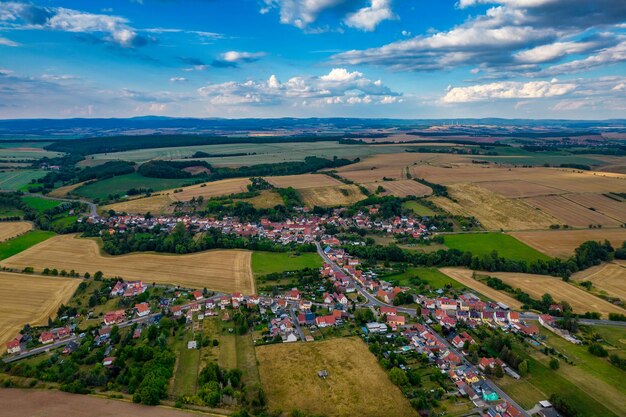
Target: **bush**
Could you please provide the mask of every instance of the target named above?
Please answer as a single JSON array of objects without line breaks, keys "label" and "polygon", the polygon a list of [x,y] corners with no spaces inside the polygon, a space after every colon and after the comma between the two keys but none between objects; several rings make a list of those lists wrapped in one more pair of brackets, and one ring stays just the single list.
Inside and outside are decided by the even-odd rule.
[{"label": "bush", "polygon": [[597,343],[592,343],[588,348],[589,353],[599,357],[608,357],[608,353],[606,349],[604,347]]}]

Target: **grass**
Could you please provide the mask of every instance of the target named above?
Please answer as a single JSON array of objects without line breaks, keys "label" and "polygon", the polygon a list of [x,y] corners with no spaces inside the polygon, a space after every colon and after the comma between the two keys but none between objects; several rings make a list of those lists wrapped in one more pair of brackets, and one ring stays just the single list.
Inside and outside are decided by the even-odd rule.
[{"label": "grass", "polygon": [[33,180],[39,179],[46,175],[46,172],[42,170],[16,170],[14,171],[10,171],[0,172],[0,190],[16,191],[28,184]]},{"label": "grass", "polygon": [[88,184],[80,187],[74,191],[74,194],[91,199],[99,199],[108,197],[110,195],[125,195],[127,191],[133,188],[140,189],[138,188],[151,189],[154,191],[158,191],[167,189],[180,187],[184,185],[193,183],[193,179],[171,179],[151,178],[145,177],[137,173],[132,173],[126,175],[118,176]]},{"label": "grass", "polygon": [[193,333],[188,330],[177,344],[179,352],[178,360],[171,393],[176,397],[184,395],[194,395],[196,392],[200,361],[200,349],[187,349],[187,342],[193,340]]},{"label": "grass", "polygon": [[402,204],[403,208],[410,210],[416,215],[421,216],[435,216],[437,213],[430,208],[426,206],[421,204],[417,201],[407,201]]},{"label": "grass", "polygon": [[13,239],[0,243],[0,260],[4,260],[48,239],[56,234],[52,232],[35,230],[26,233]]},{"label": "grass", "polygon": [[252,267],[253,273],[257,276],[280,272],[301,270],[308,268],[317,268],[322,266],[322,258],[316,253],[305,253],[297,254],[290,252],[285,253],[265,252],[254,252],[252,256]]},{"label": "grass", "polygon": [[14,207],[4,206],[0,206],[0,218],[13,217],[21,217],[25,214],[20,210]]},{"label": "grass", "polygon": [[444,242],[447,247],[464,251],[468,251],[477,256],[489,255],[494,251],[498,252],[499,256],[510,259],[530,262],[538,260],[550,260],[548,256],[519,241],[512,236],[500,233],[473,233],[469,234],[457,234],[445,235]]},{"label": "grass", "polygon": [[22,201],[29,207],[35,210],[40,213],[45,211],[57,207],[63,203],[55,200],[46,199],[38,197],[22,197]]},{"label": "grass", "polygon": [[434,268],[416,267],[418,268],[411,268],[402,273],[390,275],[383,277],[384,280],[391,281],[400,286],[410,285],[410,278],[417,276],[417,277],[428,282],[430,286],[436,289],[442,288],[448,285],[458,289],[464,288],[464,286],[458,282]]}]

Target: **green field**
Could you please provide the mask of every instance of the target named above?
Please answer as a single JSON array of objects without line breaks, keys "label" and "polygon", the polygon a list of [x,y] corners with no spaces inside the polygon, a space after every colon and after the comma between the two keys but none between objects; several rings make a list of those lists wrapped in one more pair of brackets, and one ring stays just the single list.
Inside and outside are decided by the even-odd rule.
[{"label": "green field", "polygon": [[301,161],[308,156],[349,158],[364,157],[376,154],[387,153],[401,153],[405,151],[405,147],[397,146],[343,145],[337,142],[305,142],[297,143],[226,144],[167,148],[157,148],[136,150],[116,153],[90,155],[84,164],[92,164],[89,158],[96,160],[125,160],[140,163],[153,159],[177,159],[188,158],[198,151],[214,154],[232,154],[241,153],[256,154],[242,156],[209,158],[200,159],[211,164],[225,166],[235,166],[292,161]]},{"label": "green field", "polygon": [[318,268],[322,266],[322,258],[316,253],[302,253],[298,255],[291,253],[261,252],[254,252],[252,256],[252,265],[253,273],[258,276],[265,275],[272,273],[299,270],[307,268]]},{"label": "green field", "polygon": [[126,175],[118,176],[96,182],[79,187],[74,193],[80,196],[91,199],[102,198],[117,194],[121,195],[125,195],[128,190],[132,188],[147,188],[157,191],[172,188],[180,187],[184,185],[193,183],[193,179],[172,179],[148,178],[136,173],[132,173]]},{"label": "green field", "polygon": [[55,235],[53,232],[36,230],[28,232],[13,239],[0,243],[0,260],[6,259],[31,247]]},{"label": "green field", "polygon": [[43,147],[48,145],[52,142],[10,142],[0,141],[0,159],[7,160],[33,160],[40,159],[44,157],[53,158],[62,155],[61,153],[53,152],[44,150]]},{"label": "green field", "polygon": [[22,197],[22,201],[29,207],[35,210],[40,213],[45,211],[56,207],[62,204],[62,202],[55,200],[48,199],[37,197],[33,197],[25,196],[27,197]]},{"label": "green field", "polygon": [[456,289],[464,288],[464,286],[441,272],[435,268],[418,267],[416,268],[411,268],[402,273],[384,276],[382,279],[392,282],[397,285],[406,286],[410,285],[410,278],[417,276],[421,279],[427,281],[432,288],[437,289],[442,288],[449,285]]},{"label": "green field", "polygon": [[531,261],[540,260],[550,260],[548,256],[528,246],[509,235],[498,233],[469,233],[467,234],[453,234],[444,236],[444,244],[451,249],[457,249],[463,251],[468,251],[477,256],[489,255],[494,251],[498,252],[499,256],[514,260]]},{"label": "green field", "polygon": [[421,204],[417,201],[407,201],[402,204],[403,208],[411,210],[415,215],[422,216],[435,216],[437,213],[430,208],[426,206]]},{"label": "green field", "polygon": [[178,360],[174,377],[174,381],[171,390],[171,394],[176,397],[187,395],[195,395],[197,388],[197,381],[200,364],[200,349],[187,349],[187,342],[193,340],[192,332],[184,332],[184,336],[174,346],[179,352]]},{"label": "green field", "polygon": [[541,166],[547,164],[554,166],[570,163],[589,165],[605,165],[603,161],[593,158],[593,156],[577,155],[564,151],[529,152],[518,147],[500,147],[495,151],[500,155],[496,156],[479,156],[477,159],[504,164],[525,165]]},{"label": "green field", "polygon": [[24,215],[24,213],[20,210],[14,207],[6,206],[0,206],[0,218],[15,217],[20,217]]},{"label": "green field", "polygon": [[16,191],[28,184],[34,179],[39,179],[46,175],[46,172],[42,170],[18,170],[12,171],[0,172],[0,190],[11,191]]}]

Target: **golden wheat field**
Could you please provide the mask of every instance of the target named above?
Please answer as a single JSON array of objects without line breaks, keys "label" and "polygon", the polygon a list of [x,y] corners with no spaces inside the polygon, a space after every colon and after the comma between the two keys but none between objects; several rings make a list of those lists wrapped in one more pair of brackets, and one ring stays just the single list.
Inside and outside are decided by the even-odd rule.
[{"label": "golden wheat field", "polygon": [[577,273],[572,276],[572,280],[579,282],[586,281],[591,281],[593,286],[611,296],[626,300],[626,266],[613,263],[596,266]]},{"label": "golden wheat field", "polygon": [[341,185],[343,184],[341,182],[333,178],[323,174],[304,174],[300,175],[279,176],[269,177],[264,177],[269,183],[278,188],[286,188],[291,187],[295,189],[300,189],[322,187]]},{"label": "golden wheat field", "polygon": [[575,249],[583,243],[590,240],[599,241],[609,240],[614,247],[619,247],[626,239],[626,228],[616,228],[614,229],[565,230],[520,231],[508,233],[517,239],[545,254],[556,257],[566,258],[573,255]]},{"label": "golden wheat field", "polygon": [[465,183],[449,185],[448,190],[450,194],[456,201],[442,197],[432,197],[431,199],[434,203],[450,213],[457,215],[476,217],[485,228],[492,230],[504,229],[511,230],[545,229],[558,222],[555,218],[534,208],[519,200],[510,199],[474,184]]},{"label": "golden wheat field", "polygon": [[171,214],[174,210],[174,202],[170,195],[166,194],[157,194],[152,196],[133,199],[108,205],[102,207],[103,211],[113,210],[117,212],[125,212],[131,214],[145,214],[149,212],[152,214]]},{"label": "golden wheat field", "polygon": [[188,201],[195,197],[196,198],[201,196],[206,199],[213,197],[224,196],[245,192],[247,192],[247,185],[252,184],[248,178],[232,178],[222,180],[194,185],[182,188],[182,191],[174,193],[171,189],[165,192],[161,192],[160,194],[169,194],[173,200],[180,201]]},{"label": "golden wheat field", "polygon": [[32,229],[32,224],[28,222],[19,221],[15,222],[0,222],[0,242],[2,242],[22,234]]},{"label": "golden wheat field", "polygon": [[217,291],[251,294],[256,292],[251,267],[251,252],[238,250],[216,250],[184,255],[145,253],[138,253],[116,256],[103,255],[96,240],[79,238],[75,235],[58,235],[1,262],[0,265],[16,268],[31,266],[40,271],[46,267],[69,270],[73,269],[79,273],[102,271],[106,277],[118,276],[128,280],[142,280],[148,283],[171,284],[191,288],[206,288]]},{"label": "golden wheat field", "polygon": [[71,278],[49,277],[4,272],[0,272],[0,345],[12,339],[25,324],[38,325],[43,325],[47,323],[49,317],[54,318],[60,305],[67,302],[71,297],[80,283],[81,279]]},{"label": "golden wheat field", "polygon": [[431,194],[432,190],[429,187],[417,182],[413,180],[399,180],[395,181],[384,181],[373,183],[363,184],[370,192],[375,192],[378,187],[381,186],[386,190],[381,194],[386,195],[391,195],[399,197],[414,196],[423,197]]},{"label": "golden wheat field", "polygon": [[488,272],[478,272],[482,275],[488,275],[496,277],[515,288],[519,288],[535,299],[540,299],[544,294],[549,293],[558,302],[565,301],[569,303],[575,313],[582,314],[586,312],[599,312],[606,318],[609,313],[616,313],[625,314],[625,310],[575,286],[566,282],[559,278],[550,276],[518,273]]},{"label": "golden wheat field", "polygon": [[524,199],[523,201],[534,207],[538,208],[543,212],[559,220],[554,223],[563,224],[575,227],[589,227],[589,225],[619,226],[620,222],[614,219],[608,217],[598,212],[582,206],[562,196],[543,196],[539,197],[532,197]]},{"label": "golden wheat field", "polygon": [[473,271],[468,269],[460,268],[447,267],[438,269],[446,275],[465,286],[472,289],[494,301],[504,303],[514,309],[521,309],[522,303],[503,292],[494,289],[479,281],[472,278]]},{"label": "golden wheat field", "polygon": [[311,208],[315,206],[326,207],[344,206],[351,205],[367,197],[365,197],[357,185],[344,185],[324,187],[306,188],[298,190],[300,196],[306,206]]},{"label": "golden wheat field", "polygon": [[588,193],[583,194],[570,194],[564,195],[564,198],[589,209],[593,209],[600,213],[621,223],[626,223],[626,201],[618,201],[600,194]]},{"label": "golden wheat field", "polygon": [[245,202],[251,204],[256,208],[273,208],[278,205],[283,205],[284,202],[281,196],[274,190],[264,190],[259,193],[259,195],[254,197],[240,200],[239,201]]},{"label": "golden wheat field", "polygon": [[[261,380],[267,397],[269,408],[274,411],[299,409],[309,414],[319,414],[331,417],[342,417],[355,416],[370,417],[381,416],[394,417],[417,416],[417,412],[411,406],[398,387],[392,383],[364,342],[357,338],[336,338],[318,342],[304,343],[276,344],[257,347],[256,352]],[[322,370],[328,371],[328,378],[322,379],[316,373]]]},{"label": "golden wheat field", "polygon": [[78,183],[60,187],[53,190],[49,193],[48,194],[49,197],[60,198],[64,198],[78,188],[86,184],[88,181]]}]

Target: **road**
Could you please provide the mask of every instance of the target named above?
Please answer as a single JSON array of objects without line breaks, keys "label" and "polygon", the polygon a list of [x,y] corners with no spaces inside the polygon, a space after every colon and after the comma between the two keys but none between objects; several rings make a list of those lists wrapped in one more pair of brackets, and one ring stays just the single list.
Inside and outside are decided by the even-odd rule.
[{"label": "road", "polygon": [[290,305],[289,310],[292,321],[300,338],[303,342],[306,342],[306,337],[299,323],[296,315],[295,312],[296,307],[294,305]]},{"label": "road", "polygon": [[[475,366],[468,361],[462,353],[458,351],[444,338],[437,333],[429,326],[426,323],[425,325],[435,336],[442,343],[453,353],[459,357],[463,362],[467,366],[479,375],[482,374]],[[523,417],[530,417],[530,415],[509,396],[496,385],[493,381],[486,379],[485,381],[489,387],[491,389],[495,392],[504,400],[518,408],[521,412]],[[364,288],[360,284],[359,282],[350,277],[351,282],[354,284],[360,294],[365,297],[368,301],[366,305],[387,306],[393,306],[377,299]],[[323,251],[318,241],[316,244],[318,253],[326,263],[332,267],[334,271],[346,273],[337,264],[330,260]],[[415,316],[418,312],[414,309],[405,308],[395,306],[399,312]]]},{"label": "road", "polygon": [[[590,325],[594,326],[595,325],[599,325],[621,327],[626,327],[626,322],[620,321],[615,321],[599,319],[585,319],[581,318],[578,320],[579,324]],[[520,318],[524,320],[538,320],[539,316],[538,314],[530,312],[520,312]],[[561,318],[552,316],[554,319],[558,320]]]}]

